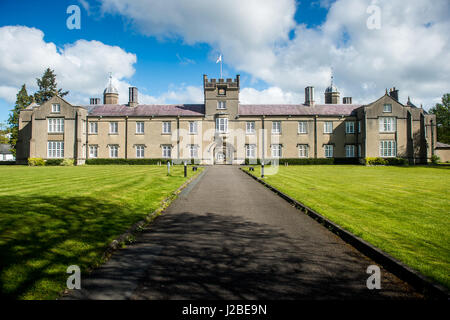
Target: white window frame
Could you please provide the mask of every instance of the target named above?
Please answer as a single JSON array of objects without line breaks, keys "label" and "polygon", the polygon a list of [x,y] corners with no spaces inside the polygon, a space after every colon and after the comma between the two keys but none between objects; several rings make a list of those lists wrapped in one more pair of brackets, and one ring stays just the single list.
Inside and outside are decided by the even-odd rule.
[{"label": "white window frame", "polygon": [[60,113],[61,111],[60,104],[52,104],[52,113]]},{"label": "white window frame", "polygon": [[98,134],[98,122],[89,122],[89,134]]},{"label": "white window frame", "polygon": [[48,133],[64,133],[64,118],[48,118]]},{"label": "white window frame", "polygon": [[118,122],[116,121],[112,121],[114,122],[109,122],[109,134],[118,134]]},{"label": "white window frame", "polygon": [[282,130],[281,132],[281,121],[272,121],[272,134],[281,134]]},{"label": "white window frame", "polygon": [[136,158],[144,158],[145,156],[145,145],[137,145],[135,146],[136,150]]},{"label": "white window frame", "polygon": [[136,124],[136,134],[144,134],[145,132],[145,122],[143,121],[137,121]]},{"label": "white window frame", "polygon": [[361,157],[362,151],[361,152],[362,147],[361,149],[361,144],[358,144],[358,157]]},{"label": "white window frame", "polygon": [[298,147],[299,154],[299,158],[308,158],[309,154],[309,146],[306,144],[299,144]]},{"label": "white window frame", "polygon": [[355,156],[355,145],[347,145],[345,146],[346,158],[354,158]]},{"label": "white window frame", "polygon": [[360,119],[358,122],[358,133],[362,133],[361,132],[362,121]]},{"label": "white window frame", "polygon": [[221,133],[228,133],[228,118],[216,118],[216,132]]},{"label": "white window frame", "polygon": [[397,150],[396,141],[394,140],[381,140],[380,143],[380,157],[385,158],[392,158],[397,156]]},{"label": "white window frame", "polygon": [[324,133],[327,134],[332,134],[333,132],[333,122],[331,121],[325,121],[324,124]]},{"label": "white window frame", "polygon": [[346,134],[354,134],[355,132],[355,122],[353,121],[347,121],[345,122],[346,130]]},{"label": "white window frame", "polygon": [[220,110],[225,110],[226,108],[226,101],[222,100],[218,100],[220,101],[217,101],[217,109]]},{"label": "white window frame", "polygon": [[308,122],[306,121],[299,121],[298,124],[298,133],[301,134],[307,134],[308,132]]},{"label": "white window frame", "polygon": [[117,145],[109,145],[109,157],[112,158],[118,158],[118,152],[119,146]]},{"label": "white window frame", "polygon": [[334,152],[334,146],[330,144],[326,144],[325,146],[324,144],[324,148],[325,158],[333,158]]},{"label": "white window frame", "polygon": [[386,113],[392,113],[392,104],[384,104],[383,107],[383,112]]},{"label": "white window frame", "polygon": [[89,145],[89,158],[97,158],[98,156],[98,146],[96,145]]},{"label": "white window frame", "polygon": [[162,157],[165,158],[170,159],[172,155],[172,146],[170,145],[162,145]]},{"label": "white window frame", "polygon": [[282,156],[282,145],[280,144],[272,144],[271,146],[271,150],[272,158],[281,158]]},{"label": "white window frame", "polygon": [[190,159],[198,159],[198,151],[199,147],[200,146],[191,144],[190,146],[189,144],[189,151]]},{"label": "white window frame", "polygon": [[57,159],[64,158],[64,141],[48,141],[47,148],[47,158],[55,158]]},{"label": "white window frame", "polygon": [[249,159],[255,159],[256,157],[256,145],[254,144],[246,144],[245,146],[246,158]]},{"label": "white window frame", "polygon": [[385,133],[395,133],[396,131],[396,118],[394,117],[380,117],[379,120],[379,131]]},{"label": "white window frame", "polygon": [[254,134],[255,132],[255,121],[247,121],[246,124],[246,134]]},{"label": "white window frame", "polygon": [[189,134],[198,134],[198,122],[196,121],[189,121]]},{"label": "white window frame", "polygon": [[170,134],[171,132],[171,121],[163,121],[162,126],[162,133],[165,134]]}]

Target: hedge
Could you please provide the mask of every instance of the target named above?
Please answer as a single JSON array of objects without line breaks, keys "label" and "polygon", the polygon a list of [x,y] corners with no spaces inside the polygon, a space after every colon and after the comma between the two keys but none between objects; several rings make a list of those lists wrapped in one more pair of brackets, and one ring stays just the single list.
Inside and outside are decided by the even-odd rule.
[{"label": "hedge", "polygon": [[373,157],[370,157],[363,159],[366,165],[383,165],[402,166],[408,166],[410,162],[406,159],[402,158],[389,158]]},{"label": "hedge", "polygon": [[[280,165],[286,165],[284,164],[293,165],[330,165],[334,163],[334,159],[332,158],[289,158],[273,159],[269,159],[265,158],[264,161],[266,165],[271,165],[274,161],[272,160],[278,161],[279,166]],[[249,159],[245,159],[245,163],[246,165],[253,164],[261,165],[261,160],[263,159],[251,159],[253,161]],[[252,162],[257,161],[257,164]]]},{"label": "hedge", "polygon": [[0,161],[0,165],[15,165],[16,163],[16,161]]},{"label": "hedge", "polygon": [[117,158],[113,159],[109,158],[97,158],[95,159],[87,159],[85,163],[88,165],[146,165],[155,165],[160,163],[165,165],[169,160],[173,164],[184,164],[185,160],[189,164],[197,164],[201,161],[194,159],[168,159],[164,158],[146,159],[131,159]]},{"label": "hedge", "polygon": [[31,166],[44,166],[45,164],[45,163],[44,159],[40,158],[28,158],[28,165]]}]

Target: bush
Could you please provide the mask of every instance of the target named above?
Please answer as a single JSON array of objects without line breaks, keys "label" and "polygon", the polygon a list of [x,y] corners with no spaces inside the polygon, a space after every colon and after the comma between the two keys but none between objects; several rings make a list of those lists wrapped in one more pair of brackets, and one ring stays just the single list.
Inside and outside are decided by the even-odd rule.
[{"label": "bush", "polygon": [[74,166],[74,159],[64,159],[61,163],[60,165],[63,166]]},{"label": "bush", "polygon": [[401,166],[405,166],[409,165],[409,163],[407,159],[401,158],[387,158],[373,157],[369,157],[365,159],[365,164],[368,165],[388,165]]},{"label": "bush", "polygon": [[[330,165],[334,163],[334,159],[330,158],[283,158],[279,159],[275,159],[278,160],[279,165],[286,165],[284,164],[293,165]],[[268,158],[264,159],[266,165],[268,165],[272,164],[274,159],[273,159]],[[250,162],[250,159],[245,159],[245,163],[246,165],[253,164],[255,164]],[[251,160],[256,160],[258,165],[261,165],[261,160],[263,159],[253,159]]]},{"label": "bush", "polygon": [[155,165],[159,163],[165,165],[169,161],[174,164],[184,164],[184,160],[188,164],[192,164],[199,163],[199,160],[189,159],[167,159],[163,158],[147,159],[130,159],[118,158],[114,159],[108,158],[98,158],[96,159],[87,159],[86,162],[87,165]]},{"label": "bush", "polygon": [[63,160],[64,159],[49,159],[45,161],[45,165],[48,166],[58,166],[62,164]]},{"label": "bush", "polygon": [[14,161],[0,161],[0,165],[14,165],[17,163]]},{"label": "bush", "polygon": [[45,165],[45,161],[41,158],[28,158],[28,165],[31,166],[43,166]]},{"label": "bush", "polygon": [[440,160],[440,157],[436,155],[433,155],[431,158],[431,163],[435,165],[437,165]]}]

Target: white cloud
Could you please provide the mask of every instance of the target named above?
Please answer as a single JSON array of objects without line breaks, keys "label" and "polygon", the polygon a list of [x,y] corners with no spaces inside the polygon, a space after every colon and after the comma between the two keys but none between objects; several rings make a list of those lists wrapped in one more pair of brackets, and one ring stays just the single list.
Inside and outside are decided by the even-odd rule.
[{"label": "white cloud", "polygon": [[[311,85],[316,86],[316,101],[320,102],[323,98],[322,92],[329,83],[331,68],[335,70],[335,81],[343,96],[353,96],[356,102],[366,103],[382,95],[386,87],[397,86],[403,102],[411,94],[414,103],[430,106],[449,90],[450,76],[450,22],[448,15],[450,4],[449,0],[418,0],[414,1],[392,0],[338,0],[334,2],[321,0],[318,4],[329,8],[325,23],[312,29],[294,22],[295,0],[240,1],[236,0],[215,3],[205,0],[180,1],[172,0],[101,0],[103,12],[124,15],[144,34],[161,38],[179,37],[189,44],[200,43],[209,43],[215,52],[220,51],[224,53],[225,62],[287,93],[294,92],[303,94],[304,86]],[[381,29],[369,30],[366,23],[369,16],[367,9],[373,3],[381,8]],[[272,89],[274,95],[284,100],[286,95]],[[296,36],[290,40],[288,34],[294,27]]]},{"label": "white cloud", "polygon": [[244,104],[278,104],[276,103],[285,104],[297,104],[303,102],[303,96],[297,93],[291,92],[287,92],[278,87],[270,87],[263,90],[257,90],[253,88],[245,88],[241,89],[240,96],[240,102]]}]

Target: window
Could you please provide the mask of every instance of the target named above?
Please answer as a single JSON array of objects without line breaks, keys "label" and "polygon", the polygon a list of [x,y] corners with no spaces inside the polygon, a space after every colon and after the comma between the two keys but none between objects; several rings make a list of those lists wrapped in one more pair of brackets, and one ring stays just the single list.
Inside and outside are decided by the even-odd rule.
[{"label": "window", "polygon": [[64,131],[64,119],[62,118],[49,118],[48,121],[48,132],[51,133],[63,133]]},{"label": "window", "polygon": [[345,148],[346,152],[346,156],[347,158],[351,158],[355,157],[355,146],[353,145],[346,145]]},{"label": "window", "polygon": [[217,104],[217,109],[226,109],[226,101],[218,101]]},{"label": "window", "polygon": [[275,158],[281,158],[282,154],[282,145],[278,144],[275,144],[271,146],[272,153],[272,157]]},{"label": "window", "polygon": [[52,113],[60,113],[60,104],[52,104]]},{"label": "window", "polygon": [[272,134],[280,134],[281,132],[281,121],[273,121],[272,124]]},{"label": "window", "polygon": [[228,131],[228,119],[226,118],[217,118],[216,121],[216,132],[223,133],[227,133]]},{"label": "window", "polygon": [[346,123],[345,121],[346,127],[346,133],[348,134],[352,134],[356,131],[354,130],[355,128],[355,122],[351,121],[347,121]]},{"label": "window", "polygon": [[198,132],[198,123],[195,121],[190,121],[189,124],[189,133],[192,134],[197,134]]},{"label": "window", "polygon": [[246,124],[246,134],[254,134],[255,132],[255,122],[253,121],[247,121]]},{"label": "window", "polygon": [[110,154],[110,158],[118,158],[118,146],[116,145],[111,145],[109,146]]},{"label": "window", "polygon": [[380,141],[380,156],[383,157],[395,157],[396,155],[396,142],[393,140],[387,140],[383,141]]},{"label": "window", "polygon": [[189,145],[190,158],[193,159],[197,159],[198,157],[198,146],[196,145]]},{"label": "window", "polygon": [[47,157],[50,158],[63,158],[64,156],[64,142],[62,141],[49,141],[48,144],[48,152]]},{"label": "window", "polygon": [[329,121],[325,121],[327,122],[324,122],[324,133],[332,133],[333,131],[333,122]]},{"label": "window", "polygon": [[118,122],[110,122],[110,128],[109,133],[112,134],[118,134]]},{"label": "window", "polygon": [[383,111],[383,112],[390,113],[392,112],[392,104],[384,104]]},{"label": "window", "polygon": [[143,134],[144,132],[144,122],[136,122],[136,134]]},{"label": "window", "polygon": [[250,159],[251,158],[256,158],[256,145],[252,144],[245,146],[246,150],[246,158]]},{"label": "window", "polygon": [[162,154],[163,158],[171,158],[171,152],[172,146],[170,145],[163,145],[162,148]]},{"label": "window", "polygon": [[97,134],[98,132],[98,123],[96,122],[90,122],[89,125],[89,133],[92,134]]},{"label": "window", "polygon": [[361,144],[359,144],[358,147],[358,157],[361,157]]},{"label": "window", "polygon": [[392,117],[380,117],[379,120],[380,132],[395,132],[396,130],[396,118]]},{"label": "window", "polygon": [[143,145],[136,145],[136,158],[144,158],[144,154],[145,146]]},{"label": "window", "polygon": [[306,134],[307,132],[307,122],[305,121],[302,121],[298,122],[298,133],[301,134]]},{"label": "window", "polygon": [[360,119],[358,122],[358,133],[361,133],[361,129],[362,123]]},{"label": "window", "polygon": [[300,145],[298,146],[299,148],[299,157],[302,158],[307,158],[308,156],[308,145]]},{"label": "window", "polygon": [[165,122],[163,122],[163,134],[170,134],[171,132],[171,122],[167,121]]},{"label": "window", "polygon": [[82,133],[85,134],[86,134],[86,120],[82,120]]},{"label": "window", "polygon": [[97,158],[98,156],[98,146],[94,145],[90,145],[89,148],[89,157],[92,158]]},{"label": "window", "polygon": [[333,145],[325,145],[324,147],[325,153],[325,157],[328,158],[332,158],[333,156]]}]

